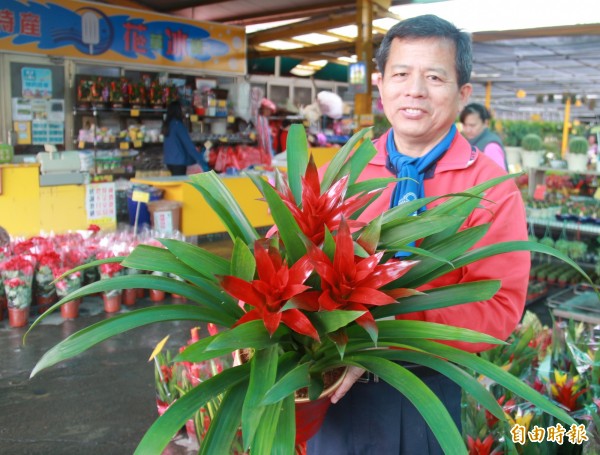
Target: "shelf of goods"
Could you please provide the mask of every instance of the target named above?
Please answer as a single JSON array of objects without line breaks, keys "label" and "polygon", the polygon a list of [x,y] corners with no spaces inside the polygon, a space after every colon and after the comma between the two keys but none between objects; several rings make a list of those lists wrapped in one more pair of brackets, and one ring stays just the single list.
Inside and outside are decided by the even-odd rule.
[{"label": "shelf of goods", "polygon": [[579,285],[563,290],[554,294],[547,299],[547,304],[555,317],[575,320],[592,324],[600,324],[600,300],[596,291],[589,286],[585,285]]},{"label": "shelf of goods", "polygon": [[600,176],[600,172],[593,170],[588,170],[584,172],[576,171],[571,171],[567,169],[559,169],[548,167],[536,167],[532,168],[529,168],[528,174],[529,180],[529,194],[532,198],[538,185],[544,184],[545,175],[548,173],[565,175],[563,174],[594,176]]},{"label": "shelf of goods", "polygon": [[593,224],[574,221],[565,221],[549,218],[535,218],[528,216],[527,223],[542,227],[549,227],[555,229],[560,229],[564,228],[570,231],[576,231],[587,234],[600,235],[600,224]]}]

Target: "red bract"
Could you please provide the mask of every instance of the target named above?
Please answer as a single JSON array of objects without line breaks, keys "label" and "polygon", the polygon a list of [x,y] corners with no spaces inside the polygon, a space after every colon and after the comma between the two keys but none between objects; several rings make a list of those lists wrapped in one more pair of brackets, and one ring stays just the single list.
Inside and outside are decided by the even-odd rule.
[{"label": "red bract", "polygon": [[488,435],[482,442],[479,438],[475,439],[469,435],[467,438],[467,443],[469,452],[469,455],[502,455],[504,452],[498,449],[491,450],[494,442],[492,435]]},{"label": "red bract", "polygon": [[393,259],[383,264],[379,264],[384,252],[380,252],[363,258],[354,255],[353,241],[348,224],[343,219],[335,238],[335,251],[333,263],[323,251],[313,244],[308,245],[308,255],[321,279],[321,287],[322,291],[318,297],[318,308],[313,308],[327,311],[340,310],[364,311],[365,313],[357,319],[357,323],[373,334],[378,333],[374,318],[369,311],[370,307],[396,303],[396,299],[416,294],[418,291],[411,289],[378,290],[382,287],[402,276],[417,262],[413,261],[400,261]]},{"label": "red bract", "polygon": [[297,309],[281,310],[287,301],[293,297],[306,291],[309,287],[303,284],[314,269],[306,257],[301,258],[290,269],[282,258],[279,251],[271,246],[265,246],[263,241],[258,240],[255,244],[254,250],[258,279],[248,282],[234,276],[227,276],[221,277],[221,285],[232,296],[253,307],[250,311],[237,321],[236,325],[258,319],[262,319],[267,330],[272,335],[278,327],[281,322],[294,331],[313,338],[319,340],[318,332],[306,316]]},{"label": "red bract", "polygon": [[[302,179],[302,204],[300,209],[288,185],[282,185],[278,192],[285,204],[291,212],[303,233],[315,244],[319,245],[323,242],[325,234],[325,226],[331,232],[337,230],[343,217],[348,219],[351,215],[366,204],[379,190],[370,192],[355,198],[344,200],[348,185],[349,175],[344,176],[336,182],[325,192],[321,194],[318,171],[313,159],[311,156],[305,175]],[[346,221],[352,229],[362,227],[364,223],[353,220]]]}]

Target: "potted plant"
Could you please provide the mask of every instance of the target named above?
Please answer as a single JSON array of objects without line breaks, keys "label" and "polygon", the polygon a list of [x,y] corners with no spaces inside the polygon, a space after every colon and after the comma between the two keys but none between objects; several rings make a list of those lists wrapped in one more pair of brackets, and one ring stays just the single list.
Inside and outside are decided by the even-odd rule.
[{"label": "potted plant", "polygon": [[567,156],[568,170],[576,172],[584,172],[587,170],[588,158],[587,154],[588,146],[588,142],[586,138],[582,136],[574,136],[569,139],[568,147],[569,151]]},{"label": "potted plant", "polygon": [[[288,179],[277,173],[275,187],[265,179],[250,175],[267,201],[277,229],[270,238],[260,237],[220,178],[211,172],[192,176],[192,183],[221,218],[234,243],[231,259],[223,258],[194,245],[171,239],[160,239],[165,249],[140,244],[127,257],[103,259],[102,263],[113,262],[151,272],[163,272],[166,276],[147,274],[116,277],[88,285],[52,306],[51,311],[70,299],[110,289],[137,288],[156,289],[185,296],[189,303],[155,306],[139,309],[96,323],[51,348],[38,362],[32,375],[119,333],[154,322],[180,319],[219,325],[222,331],[191,344],[173,360],[197,363],[233,353],[250,353],[243,362],[199,383],[171,405],[141,440],[137,453],[161,453],[174,434],[206,403],[223,393],[223,399],[203,441],[203,453],[227,453],[241,426],[244,447],[256,454],[293,453],[303,420],[296,418],[295,392],[304,389],[312,402],[324,391],[324,373],[351,365],[364,367],[410,397],[429,424],[445,452],[454,453],[465,443],[445,407],[434,398],[425,384],[392,361],[409,360],[449,375],[499,419],[505,419],[503,409],[472,375],[461,372],[461,366],[488,377],[566,423],[575,423],[571,417],[512,375],[477,356],[439,342],[443,340],[502,343],[492,337],[465,329],[420,321],[382,319],[399,314],[489,299],[500,287],[499,280],[466,283],[420,292],[415,289],[450,270],[499,253],[525,249],[557,256],[588,278],[580,267],[563,254],[536,242],[507,242],[470,250],[471,241],[463,242],[465,232],[481,239],[484,230],[459,230],[486,190],[513,176],[502,176],[456,195],[448,195],[440,205],[417,216],[409,216],[429,200],[416,200],[392,209],[364,226],[354,217],[395,178],[357,182],[357,175],[376,152],[370,141],[362,141],[366,129],[354,135],[332,160],[320,183],[315,163],[309,159],[304,126],[292,125],[288,137]],[[394,259],[395,252],[409,248],[413,254],[410,260]],[[423,238],[418,249],[406,245]],[[166,274],[178,275],[184,282],[171,278]],[[46,316],[46,312],[35,321],[34,326]],[[422,249],[434,244],[433,252]]]},{"label": "potted plant", "polygon": [[10,257],[0,264],[0,275],[2,279],[7,301],[9,320],[10,327],[22,327],[27,325],[32,298],[32,290],[33,278],[36,266],[35,261],[31,260],[29,255],[20,254]]},{"label": "potted plant", "polygon": [[542,138],[538,134],[534,133],[529,133],[523,137],[521,143],[523,150],[522,156],[523,164],[523,168],[534,168],[539,166],[544,150]]}]

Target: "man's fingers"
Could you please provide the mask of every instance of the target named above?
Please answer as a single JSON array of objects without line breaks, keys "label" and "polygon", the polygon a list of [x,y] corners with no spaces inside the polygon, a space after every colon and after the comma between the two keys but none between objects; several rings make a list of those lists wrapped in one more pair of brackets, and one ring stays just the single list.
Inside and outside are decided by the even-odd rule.
[{"label": "man's fingers", "polygon": [[358,367],[350,366],[346,375],[340,386],[331,397],[331,403],[335,404],[343,397],[356,381],[356,380],[362,376],[365,371],[364,369]]}]

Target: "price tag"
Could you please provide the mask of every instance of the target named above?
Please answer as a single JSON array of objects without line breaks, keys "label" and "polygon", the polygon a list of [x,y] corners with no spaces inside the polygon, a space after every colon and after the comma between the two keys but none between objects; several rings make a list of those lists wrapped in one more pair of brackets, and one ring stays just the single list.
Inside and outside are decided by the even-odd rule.
[{"label": "price tag", "polygon": [[191,121],[194,122],[198,122],[198,115],[191,115],[190,118]]},{"label": "price tag", "polygon": [[138,109],[131,109],[130,114],[131,117],[139,117],[140,115],[140,110]]},{"label": "price tag", "polygon": [[141,140],[137,140],[135,141],[134,142],[134,148],[141,148],[142,146],[142,142]]},{"label": "price tag", "polygon": [[136,202],[142,202],[146,203],[149,202],[150,198],[150,193],[142,191],[136,190],[132,192],[132,200]]},{"label": "price tag", "polygon": [[78,148],[80,149],[84,149],[85,147],[85,142],[83,141],[79,141],[78,144]]},{"label": "price tag", "polygon": [[120,149],[124,150],[128,150],[129,148],[129,143],[127,142],[122,142],[119,144],[120,148]]},{"label": "price tag", "polygon": [[533,197],[536,200],[545,200],[546,186],[541,184],[536,186]]},{"label": "price tag", "polygon": [[227,118],[227,122],[232,124],[235,123],[235,117],[233,116],[228,116]]}]

